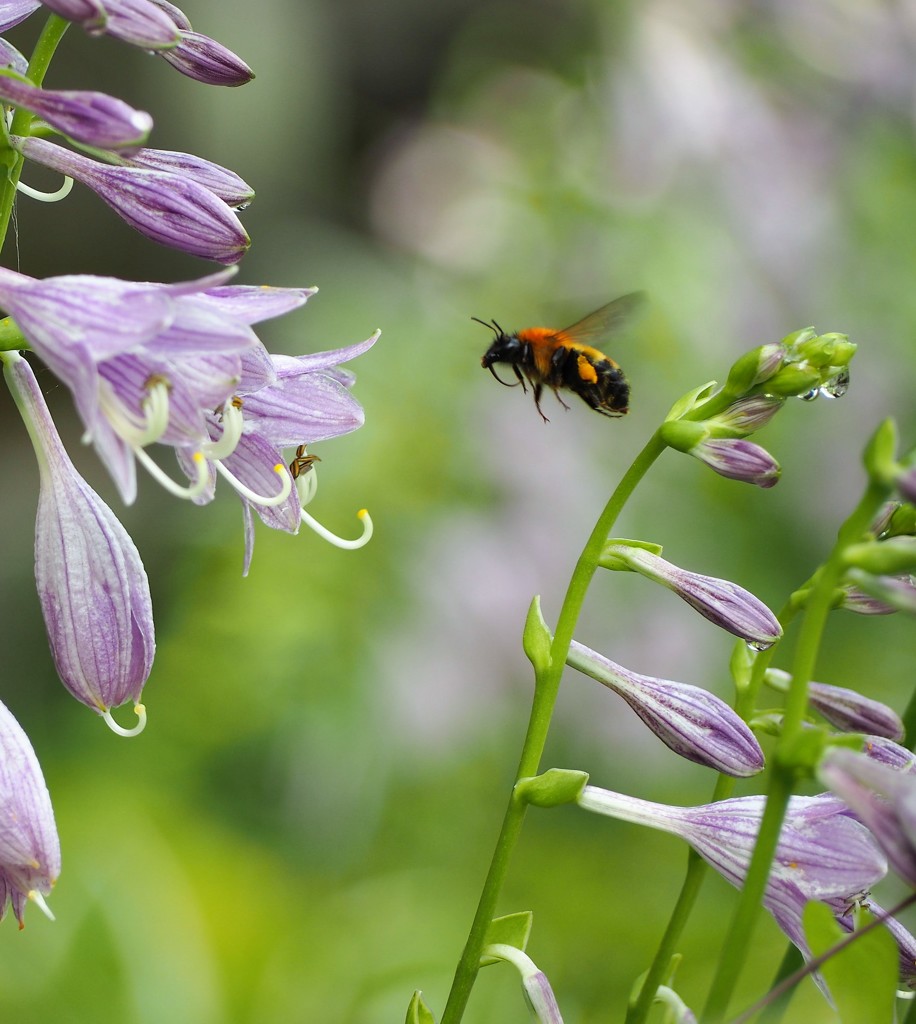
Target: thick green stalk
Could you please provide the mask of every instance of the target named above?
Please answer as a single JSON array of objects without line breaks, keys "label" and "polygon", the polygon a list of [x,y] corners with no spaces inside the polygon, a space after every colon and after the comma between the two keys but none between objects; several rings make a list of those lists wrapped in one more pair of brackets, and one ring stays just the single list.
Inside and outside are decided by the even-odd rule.
[{"label": "thick green stalk", "polygon": [[800,771],[794,756],[802,733],[807,701],[808,682],[812,679],[827,619],[844,572],[844,553],[848,546],[861,540],[876,517],[888,492],[886,487],[871,482],[857,507],[841,527],[834,548],[822,569],[815,577],[808,597],[793,661],[792,679],[785,706],[782,733],[774,754],[764,814],[751,862],[725,942],[702,1019],[705,1024],[716,1024],[723,1019],[746,958],[765,891],[785,812]]},{"label": "thick green stalk", "polygon": [[[636,458],[618,485],[597,522],[578,560],[563,602],[550,652],[551,664],[537,681],[529,722],[515,781],[536,775],[541,761],[566,659],[587,590],[596,570],[606,540],[620,512],[633,491],[665,446],[657,431]],[[512,792],[465,948],[459,962],[442,1019],[441,1024],[457,1024],[461,1020],[476,977],[487,930],[494,915],[511,856],[521,831],[527,805],[516,798]]]}]

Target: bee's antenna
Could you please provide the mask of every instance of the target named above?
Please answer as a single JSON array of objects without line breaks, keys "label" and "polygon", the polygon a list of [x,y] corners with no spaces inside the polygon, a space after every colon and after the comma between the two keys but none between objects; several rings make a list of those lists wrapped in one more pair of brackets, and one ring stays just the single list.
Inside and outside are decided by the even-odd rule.
[{"label": "bee's antenna", "polygon": [[495,321],[489,323],[476,317],[471,317],[472,321],[478,322],[492,331],[498,337],[502,332],[501,328],[499,328]]}]

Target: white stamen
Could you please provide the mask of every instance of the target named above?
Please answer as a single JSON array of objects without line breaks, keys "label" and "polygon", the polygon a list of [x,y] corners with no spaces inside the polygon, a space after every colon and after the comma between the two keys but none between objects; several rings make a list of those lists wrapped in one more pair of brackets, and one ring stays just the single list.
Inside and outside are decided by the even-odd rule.
[{"label": "white stamen", "polygon": [[296,488],[300,503],[300,506],[306,506],[314,498],[317,491],[318,475],[316,467],[313,464],[305,473],[301,473],[296,479]]},{"label": "white stamen", "polygon": [[281,479],[281,490],[277,495],[269,497],[257,494],[241,482],[232,472],[228,470],[222,462],[216,460],[214,464],[218,472],[226,478],[235,489],[244,497],[253,503],[266,507],[273,507],[282,504],[292,491],[292,478],[286,466],[280,463],[274,466],[274,470]]},{"label": "white stamen", "polygon": [[188,486],[183,486],[176,483],[153,461],[143,448],[134,448],[134,455],[150,474],[155,479],[168,491],[177,497],[190,500],[203,493],[209,482],[209,475],[207,469],[207,462],[202,453],[196,451],[192,457],[197,469],[198,477],[197,481]]},{"label": "white stamen", "polygon": [[42,894],[37,890],[30,890],[26,896],[33,901],[46,916],[50,921],[55,921],[56,919],[53,913],[47,904]]},{"label": "white stamen", "polygon": [[363,532],[360,537],[350,540],[343,539],[334,534],[316,520],[303,507],[300,511],[302,521],[321,537],[338,548],[349,550],[359,549],[369,542],[373,534],[374,528],[370,515],[366,509],[362,509],[356,514],[362,522]]},{"label": "white stamen", "polygon": [[101,381],[99,389],[99,404],[109,422],[117,434],[134,448],[140,448],[159,440],[167,428],[169,419],[169,386],[165,380],[157,379],[149,384],[146,397],[142,401],[143,418],[139,417],[126,408],[115,395],[112,386],[106,381]]},{"label": "white stamen", "polygon": [[223,432],[219,438],[201,446],[201,450],[207,458],[217,461],[227,458],[235,449],[241,437],[244,418],[242,410],[231,401],[227,401],[224,405],[222,413]]},{"label": "white stamen", "polygon": [[139,702],[134,705],[134,711],[138,718],[137,724],[131,729],[124,728],[114,721],[110,709],[104,711],[102,716],[109,728],[118,735],[124,737],[133,737],[140,734],[145,728],[147,723],[147,718],[145,705]]},{"label": "white stamen", "polygon": [[59,201],[67,197],[72,189],[74,181],[71,177],[65,175],[63,183],[57,191],[52,193],[43,192],[35,189],[27,185],[21,181],[17,183],[17,190],[34,199],[43,202],[54,202]]}]

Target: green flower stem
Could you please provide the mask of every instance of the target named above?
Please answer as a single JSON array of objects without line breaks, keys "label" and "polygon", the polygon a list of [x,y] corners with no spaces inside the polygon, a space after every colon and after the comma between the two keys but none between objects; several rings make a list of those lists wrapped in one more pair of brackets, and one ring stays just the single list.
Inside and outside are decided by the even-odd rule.
[{"label": "green flower stem", "polygon": [[795,758],[800,746],[807,703],[808,683],[812,678],[827,619],[844,571],[844,553],[847,547],[861,540],[889,494],[889,487],[871,481],[858,506],[840,528],[836,544],[821,570],[815,577],[805,610],[794,655],[792,679],[786,701],[782,732],[774,754],[763,818],[746,879],[727,934],[702,1019],[705,1024],[718,1024],[724,1017],[748,951],[764,894],[787,805],[803,765]]},{"label": "green flower stem", "polygon": [[[55,51],[70,23],[57,15],[50,15],[36,44],[28,69],[28,78],[34,85],[41,85]],[[24,159],[8,148],[0,156],[0,162],[6,167],[6,174],[0,173],[0,249],[4,243],[8,230],[14,201]],[[29,110],[19,107],[14,115],[10,129],[12,135],[29,135],[33,115]]]},{"label": "green flower stem", "polygon": [[[564,599],[551,648],[550,667],[537,679],[529,722],[515,781],[536,775],[541,761],[566,659],[587,590],[597,568],[599,557],[616,519],[637,485],[666,447],[657,431],[638,455],[618,485],[597,522],[578,560]],[[465,948],[460,959],[440,1024],[457,1024],[461,1020],[476,977],[487,930],[494,915],[511,856],[521,831],[527,805],[516,797],[513,789]]]}]

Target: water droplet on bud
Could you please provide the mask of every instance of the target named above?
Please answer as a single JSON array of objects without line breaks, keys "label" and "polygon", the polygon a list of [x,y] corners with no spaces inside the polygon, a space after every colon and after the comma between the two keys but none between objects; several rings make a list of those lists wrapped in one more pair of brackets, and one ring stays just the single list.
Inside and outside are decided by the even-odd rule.
[{"label": "water droplet on bud", "polygon": [[773,642],[767,641],[747,641],[746,644],[749,649],[759,653],[767,650],[773,646]]},{"label": "water droplet on bud", "polygon": [[797,396],[801,400],[810,402],[816,400],[820,394],[820,388],[813,388],[810,390]]},{"label": "water droplet on bud", "polygon": [[825,383],[819,390],[820,394],[828,398],[839,398],[845,395],[848,389],[850,381],[850,376],[848,368],[843,368],[839,373]]}]

